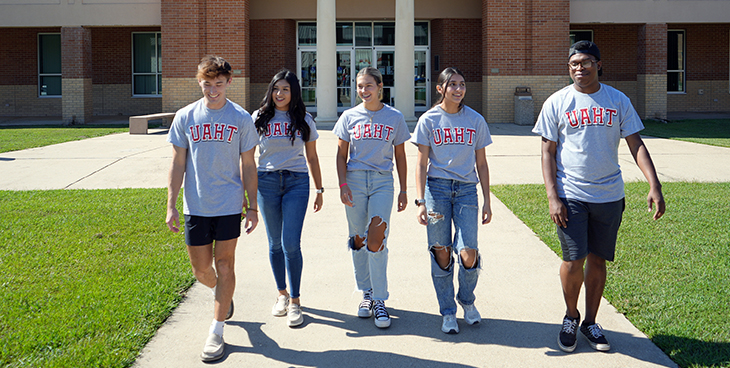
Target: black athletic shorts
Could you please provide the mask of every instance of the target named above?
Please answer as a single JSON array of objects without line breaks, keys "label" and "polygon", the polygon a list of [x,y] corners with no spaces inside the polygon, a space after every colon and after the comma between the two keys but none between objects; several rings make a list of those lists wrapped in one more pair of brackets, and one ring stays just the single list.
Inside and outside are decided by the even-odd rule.
[{"label": "black athletic shorts", "polygon": [[221,241],[233,239],[239,237],[241,233],[241,214],[213,217],[206,217],[190,215],[184,215],[185,223],[185,240],[187,245],[194,246],[200,246],[210,244],[214,241]]},{"label": "black athletic shorts", "polygon": [[561,246],[564,261],[575,261],[586,257],[588,253],[592,253],[608,261],[614,261],[617,234],[622,220],[622,216],[625,206],[624,198],[618,201],[605,203],[591,203],[570,199],[560,198],[568,211],[567,229],[557,226],[557,231]]}]

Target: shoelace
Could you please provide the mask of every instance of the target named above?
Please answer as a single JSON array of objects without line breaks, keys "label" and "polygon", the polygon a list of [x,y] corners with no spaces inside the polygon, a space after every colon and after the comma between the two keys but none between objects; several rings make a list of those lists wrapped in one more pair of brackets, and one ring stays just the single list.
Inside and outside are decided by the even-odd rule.
[{"label": "shoelace", "polygon": [[372,300],[372,290],[368,290],[363,293],[363,299],[360,304],[358,308],[365,309],[371,309],[373,301]]},{"label": "shoelace", "polygon": [[374,310],[375,318],[379,318],[384,317],[382,318],[387,318],[390,316],[389,315],[386,308],[385,307],[384,302],[380,301],[376,301],[374,305]]},{"label": "shoelace", "polygon": [[588,325],[588,329],[591,334],[594,338],[599,338],[603,336],[602,331],[602,327],[598,324],[597,323],[589,326]]},{"label": "shoelace", "polygon": [[575,331],[577,325],[577,321],[566,318],[563,321],[563,329],[566,333],[573,334]]}]

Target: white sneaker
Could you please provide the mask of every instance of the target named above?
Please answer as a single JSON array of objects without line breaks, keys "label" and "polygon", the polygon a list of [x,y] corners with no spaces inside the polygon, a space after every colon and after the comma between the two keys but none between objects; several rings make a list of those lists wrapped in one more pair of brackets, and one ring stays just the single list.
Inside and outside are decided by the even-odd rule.
[{"label": "white sneaker", "polygon": [[287,308],[288,306],[290,301],[288,296],[284,295],[279,295],[277,298],[276,302],[272,309],[272,315],[280,317],[281,316],[285,316],[287,313]]},{"label": "white sneaker", "polygon": [[442,330],[444,333],[451,334],[457,334],[459,333],[459,329],[457,321],[456,316],[452,314],[448,315],[443,316]]},{"label": "white sneaker", "polygon": [[202,353],[201,354],[201,360],[205,362],[209,362],[217,360],[223,357],[224,353],[224,348],[225,344],[222,336],[220,336],[214,333],[210,333],[207,339]]},{"label": "white sneaker", "polygon": [[472,325],[477,324],[481,322],[481,318],[480,314],[474,305],[475,304],[467,305],[466,305],[459,303],[463,308],[464,310],[464,320],[470,325]]},{"label": "white sneaker", "polygon": [[287,322],[289,327],[294,327],[298,326],[302,324],[304,319],[300,305],[292,303],[290,303],[288,307],[287,318]]}]

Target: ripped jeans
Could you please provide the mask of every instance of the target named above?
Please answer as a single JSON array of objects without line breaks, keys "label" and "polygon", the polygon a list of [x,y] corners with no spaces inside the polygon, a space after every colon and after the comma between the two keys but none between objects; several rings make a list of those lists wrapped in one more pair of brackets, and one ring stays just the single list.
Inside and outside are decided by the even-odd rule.
[{"label": "ripped jeans", "polygon": [[[457,310],[455,300],[455,293],[453,280],[454,258],[458,261],[459,267],[458,279],[459,289],[456,298],[462,305],[470,305],[474,303],[475,299],[474,291],[477,283],[480,264],[480,258],[474,268],[466,269],[462,264],[460,252],[465,249],[474,249],[478,251],[478,242],[477,237],[479,217],[479,210],[476,183],[470,183],[454,180],[428,177],[425,189],[425,198],[428,217],[427,232],[429,251],[431,258],[431,274],[439,305],[441,315],[455,314]],[[447,269],[443,269],[438,265],[432,251],[436,247],[452,247],[453,253]],[[454,235],[452,241],[452,221],[454,230]]]},{"label": "ripped jeans", "polygon": [[[373,289],[373,300],[387,300],[389,296],[387,282],[387,263],[388,259],[387,238],[389,231],[389,223],[394,197],[394,179],[391,171],[355,170],[347,172],[347,182],[352,194],[353,207],[345,206],[349,231],[348,246],[352,251],[352,256],[356,283],[359,290]],[[370,251],[367,246],[367,233],[371,220],[378,216],[386,226],[382,248],[377,252]],[[358,250],[353,249],[355,235],[365,239],[363,247]]]}]

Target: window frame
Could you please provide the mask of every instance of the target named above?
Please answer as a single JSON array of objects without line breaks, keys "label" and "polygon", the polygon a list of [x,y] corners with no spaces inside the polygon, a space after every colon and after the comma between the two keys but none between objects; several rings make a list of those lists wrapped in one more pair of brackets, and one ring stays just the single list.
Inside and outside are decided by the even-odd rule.
[{"label": "window frame", "polygon": [[[162,77],[161,68],[161,55],[162,31],[145,31],[143,32],[132,32],[130,36],[131,40],[131,94],[133,98],[162,98],[163,94],[162,95],[161,75]],[[135,72],[135,35],[139,35],[141,34],[150,34],[154,35],[155,43],[155,54],[160,50],[160,54],[156,54],[155,57],[160,63],[154,72]],[[155,76],[156,81],[160,80],[159,85],[156,86],[157,92],[156,94],[139,94],[135,93],[135,76]]]},{"label": "window frame", "polygon": [[[687,94],[686,77],[687,76],[686,69],[686,63],[687,53],[686,55],[687,46],[686,29],[667,29],[667,43],[669,43],[670,32],[681,32],[682,36],[682,55],[681,60],[682,62],[681,69],[667,69],[667,83],[669,78],[669,73],[682,73],[682,78],[681,82],[682,86],[682,90],[672,91],[668,89],[669,85],[667,84],[667,94]],[[667,68],[669,65],[669,59],[667,58]],[[669,56],[669,52],[667,52],[667,57]]]},{"label": "window frame", "polygon": [[[37,94],[38,98],[62,98],[63,94],[62,89],[62,77],[62,66],[60,64],[61,69],[61,73],[42,73],[41,68],[42,59],[41,56],[41,37],[49,35],[57,35],[60,40],[61,34],[60,32],[42,32],[37,34],[37,73],[38,77],[37,82]],[[45,95],[41,94],[42,82],[43,77],[61,77],[61,93],[57,95]],[[62,55],[63,54],[59,55],[59,60],[62,64]]]}]

